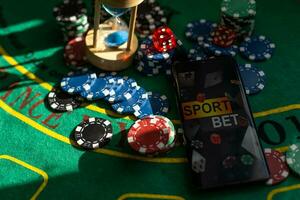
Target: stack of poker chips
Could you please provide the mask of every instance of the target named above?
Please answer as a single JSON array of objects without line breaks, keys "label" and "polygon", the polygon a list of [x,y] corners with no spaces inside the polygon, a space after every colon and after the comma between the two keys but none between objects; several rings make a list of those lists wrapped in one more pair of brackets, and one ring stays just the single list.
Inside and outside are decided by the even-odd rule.
[{"label": "stack of poker chips", "polygon": [[234,30],[237,35],[238,40],[242,41],[244,38],[249,36],[253,33],[255,24],[256,6],[256,1],[254,0],[222,0],[221,7],[221,24],[226,26]]},{"label": "stack of poker chips", "polygon": [[168,20],[166,16],[165,12],[155,0],[145,0],[139,7],[137,15],[136,26],[136,31],[139,36],[143,38],[147,37],[148,36],[153,33],[155,29],[163,25],[167,24]]},{"label": "stack of poker chips", "polygon": [[74,38],[83,36],[85,34],[89,27],[86,5],[80,0],[64,0],[64,1],[57,5],[53,8],[53,14],[63,34],[64,40],[64,41],[68,41]]},{"label": "stack of poker chips", "polygon": [[83,37],[76,37],[76,38],[69,40],[67,44],[64,49],[64,54],[65,64],[72,69],[77,70],[77,69],[81,69],[85,66],[86,62],[85,50],[84,39]]},{"label": "stack of poker chips", "polygon": [[157,155],[167,152],[172,149],[175,145],[176,139],[176,134],[174,126],[171,121],[167,118],[162,116],[156,115],[150,115],[136,121],[131,127],[128,133],[127,138],[128,143],[132,149],[141,154],[146,155],[152,155],[150,156]]},{"label": "stack of poker chips", "polygon": [[153,42],[152,37],[148,37],[144,39],[143,39],[137,52],[137,55],[135,60],[135,64],[137,71],[146,76],[152,76],[157,75],[161,72],[163,72],[167,75],[171,75],[171,69],[172,61],[174,54],[174,49],[170,50],[167,50],[163,52],[159,52],[154,46]]}]

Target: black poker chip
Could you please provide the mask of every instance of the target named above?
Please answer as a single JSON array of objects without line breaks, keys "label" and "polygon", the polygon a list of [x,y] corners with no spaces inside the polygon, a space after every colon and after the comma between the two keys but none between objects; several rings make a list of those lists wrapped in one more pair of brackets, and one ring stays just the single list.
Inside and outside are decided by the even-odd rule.
[{"label": "black poker chip", "polygon": [[64,0],[64,1],[53,8],[53,14],[58,22],[77,22],[82,16],[83,15],[87,14],[87,11],[85,3],[84,3],[80,0]]},{"label": "black poker chip", "polygon": [[81,97],[73,95],[71,95],[66,92],[65,92],[58,88],[53,88],[48,94],[48,101],[49,105],[53,110],[63,112],[68,111],[72,111],[76,108],[80,106],[82,104],[83,100]]},{"label": "black poker chip", "polygon": [[111,122],[105,119],[99,118],[89,118],[89,119],[81,123],[75,128],[74,133],[74,137],[77,144],[81,147],[85,149],[91,150],[103,147],[110,142],[111,139],[113,134],[112,131],[112,126]]}]

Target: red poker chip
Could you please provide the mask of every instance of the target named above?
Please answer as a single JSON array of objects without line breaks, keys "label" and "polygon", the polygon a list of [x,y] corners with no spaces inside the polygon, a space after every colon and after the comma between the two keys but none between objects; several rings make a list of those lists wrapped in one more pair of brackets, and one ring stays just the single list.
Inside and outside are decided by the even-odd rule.
[{"label": "red poker chip", "polygon": [[65,47],[64,51],[64,55],[66,63],[75,66],[80,66],[85,64],[86,62],[85,49],[84,38],[82,37],[78,37],[69,41]]},{"label": "red poker chip", "polygon": [[264,150],[264,153],[266,158],[270,173],[270,179],[267,180],[266,184],[269,185],[274,185],[279,183],[288,178],[289,172],[288,166],[287,166],[285,161],[285,157],[281,152],[267,148],[267,149]]},{"label": "red poker chip", "polygon": [[169,27],[165,26],[162,26],[154,30],[153,36],[152,38],[155,49],[160,52],[164,52],[169,51],[175,49],[177,44],[175,36],[173,32]]},{"label": "red poker chip", "polygon": [[136,121],[131,127],[128,133],[127,139],[129,144],[131,148],[140,153],[145,154],[152,154],[160,151],[165,148],[167,144],[169,139],[170,127],[169,128],[163,119],[146,117],[146,118],[141,119]]}]

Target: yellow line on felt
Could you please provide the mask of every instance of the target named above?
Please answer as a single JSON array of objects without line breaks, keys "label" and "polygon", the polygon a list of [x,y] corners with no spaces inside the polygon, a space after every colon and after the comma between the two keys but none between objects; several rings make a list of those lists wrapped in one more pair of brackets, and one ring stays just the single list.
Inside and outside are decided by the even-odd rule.
[{"label": "yellow line on felt", "polygon": [[[4,101],[0,100],[0,107],[5,111],[11,115],[17,118],[30,126],[47,135],[51,137],[67,144],[71,144],[72,141],[67,137],[64,136],[41,125],[35,121],[24,115],[18,112],[4,102]],[[187,162],[187,159],[182,157],[176,158],[168,158],[170,157],[162,158],[149,158],[141,156],[136,156],[125,153],[107,149],[98,149],[94,151],[94,152],[112,156],[117,157],[130,159],[143,161],[147,162],[162,163],[183,163]]]},{"label": "yellow line on felt", "polygon": [[152,194],[140,193],[127,193],[122,195],[116,200],[123,200],[131,198],[135,198],[152,199],[156,199],[173,200],[186,200],[183,197],[171,195]]},{"label": "yellow line on felt", "polygon": [[256,118],[263,117],[273,114],[276,114],[289,111],[294,110],[300,109],[300,104],[292,104],[290,105],[284,106],[268,110],[255,113],[252,115]]},{"label": "yellow line on felt", "polygon": [[0,155],[0,159],[5,159],[15,163],[24,167],[42,176],[43,178],[43,182],[36,191],[30,199],[32,200],[37,199],[37,198],[42,191],[43,191],[46,186],[48,182],[48,176],[46,172],[25,162],[18,159],[14,157],[7,155]]},{"label": "yellow line on felt", "polygon": [[296,184],[296,185],[287,186],[280,188],[275,189],[268,193],[267,198],[267,200],[272,200],[274,196],[280,193],[282,193],[293,190],[300,189],[300,184]]}]

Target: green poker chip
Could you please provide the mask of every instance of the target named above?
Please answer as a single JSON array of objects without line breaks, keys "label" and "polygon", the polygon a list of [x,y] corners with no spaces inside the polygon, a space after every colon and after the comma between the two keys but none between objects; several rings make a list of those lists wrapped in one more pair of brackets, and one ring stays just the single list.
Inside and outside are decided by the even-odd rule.
[{"label": "green poker chip", "polygon": [[286,161],[290,169],[298,175],[300,176],[300,143],[296,143],[289,146],[287,153],[286,151]]},{"label": "green poker chip", "polygon": [[254,159],[252,155],[248,154],[245,154],[241,156],[241,162],[245,165],[253,165],[254,161]]},{"label": "green poker chip", "polygon": [[221,11],[227,15],[236,18],[241,18],[245,17],[254,16],[256,13],[256,1],[254,0],[223,0],[221,4]]}]

